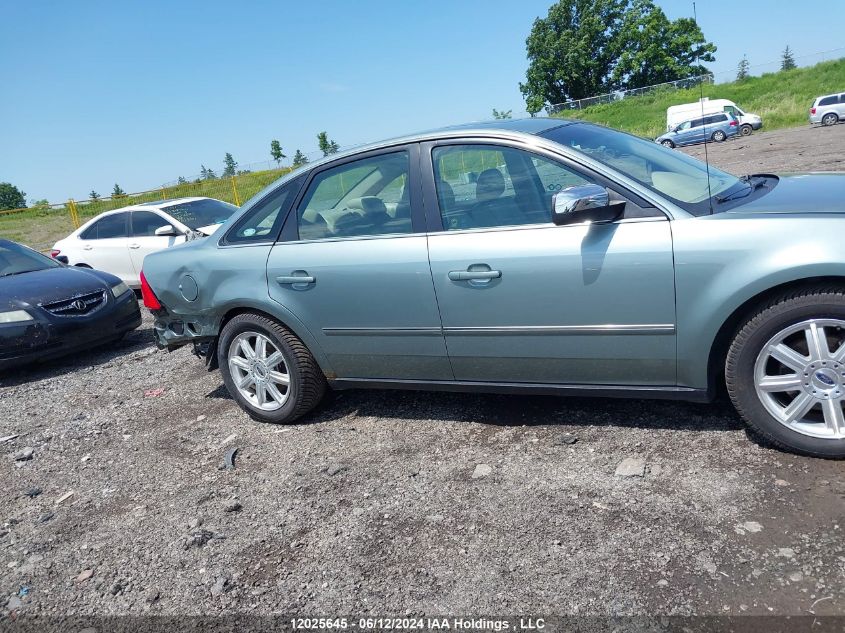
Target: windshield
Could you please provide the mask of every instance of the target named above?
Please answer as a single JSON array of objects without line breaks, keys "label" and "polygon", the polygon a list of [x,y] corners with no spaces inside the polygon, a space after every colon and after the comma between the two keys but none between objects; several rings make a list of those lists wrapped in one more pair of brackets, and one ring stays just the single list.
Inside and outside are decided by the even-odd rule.
[{"label": "windshield", "polygon": [[745,186],[738,178],[711,165],[709,169],[709,189],[706,164],[683,153],[631,135],[595,125],[579,123],[548,130],[541,135],[587,156],[614,169],[663,196],[693,214],[702,215],[710,212],[709,198]]},{"label": "windshield", "polygon": [[59,263],[26,247],[10,241],[0,240],[0,277],[42,270],[59,267]]},{"label": "windshield", "polygon": [[239,208],[234,205],[215,199],[204,199],[175,204],[170,206],[162,207],[163,211],[190,228],[195,230],[206,226],[223,223]]}]

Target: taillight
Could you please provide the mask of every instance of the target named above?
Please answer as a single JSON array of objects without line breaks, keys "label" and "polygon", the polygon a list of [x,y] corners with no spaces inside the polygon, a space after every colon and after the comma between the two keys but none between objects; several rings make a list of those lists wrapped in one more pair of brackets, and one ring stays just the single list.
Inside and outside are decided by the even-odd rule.
[{"label": "taillight", "polygon": [[810,114],[816,114],[816,107],[812,107],[810,110]]},{"label": "taillight", "polygon": [[145,307],[151,310],[158,310],[162,309],[162,305],[157,298],[149,284],[142,270],[140,276],[142,299],[143,297],[143,303]]},{"label": "taillight", "polygon": [[737,126],[738,122],[736,120],[732,120],[729,125],[733,127],[733,126]]},{"label": "taillight", "polygon": [[55,258],[62,252],[58,249],[51,249],[50,253],[50,257]]}]

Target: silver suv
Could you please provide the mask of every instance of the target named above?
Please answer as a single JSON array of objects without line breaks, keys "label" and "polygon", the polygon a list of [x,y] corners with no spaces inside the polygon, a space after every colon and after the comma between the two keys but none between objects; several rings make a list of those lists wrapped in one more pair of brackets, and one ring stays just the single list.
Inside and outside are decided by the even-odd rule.
[{"label": "silver suv", "polygon": [[835,94],[817,97],[814,101],[809,111],[809,119],[811,124],[820,124],[828,126],[833,125],[840,121],[845,120],[845,92]]}]

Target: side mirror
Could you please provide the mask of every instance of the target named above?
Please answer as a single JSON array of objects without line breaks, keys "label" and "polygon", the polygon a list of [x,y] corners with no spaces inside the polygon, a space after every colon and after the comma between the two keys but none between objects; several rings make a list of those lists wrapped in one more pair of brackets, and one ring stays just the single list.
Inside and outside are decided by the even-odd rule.
[{"label": "side mirror", "polygon": [[69,265],[69,260],[68,256],[64,255],[59,255],[54,259],[59,262],[66,265]]},{"label": "side mirror", "polygon": [[168,224],[155,229],[155,236],[178,236],[182,234],[177,230],[170,224]]},{"label": "side mirror", "polygon": [[625,201],[611,202],[608,190],[598,185],[592,184],[567,187],[554,195],[552,199],[552,219],[554,224],[561,225],[584,223],[606,223],[615,221],[621,216],[625,206]]}]

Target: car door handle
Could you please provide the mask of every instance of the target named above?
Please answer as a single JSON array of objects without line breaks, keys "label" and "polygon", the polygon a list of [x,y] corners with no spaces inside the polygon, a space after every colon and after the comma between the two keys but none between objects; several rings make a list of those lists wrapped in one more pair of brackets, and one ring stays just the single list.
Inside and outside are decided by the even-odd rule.
[{"label": "car door handle", "polygon": [[92,250],[94,248],[89,244],[87,244],[82,247],[84,251],[85,250],[88,251],[88,250]]},{"label": "car door handle", "polygon": [[502,274],[501,271],[493,270],[480,270],[476,271],[467,270],[463,271],[450,271],[448,274],[449,279],[453,281],[489,280],[501,278]]},{"label": "car door handle", "polygon": [[135,243],[127,245],[129,246],[127,247],[131,249],[136,249],[140,248],[140,244]]},{"label": "car door handle", "polygon": [[302,275],[289,275],[287,276],[278,276],[275,278],[277,283],[284,285],[313,284],[316,280],[314,276]]}]

